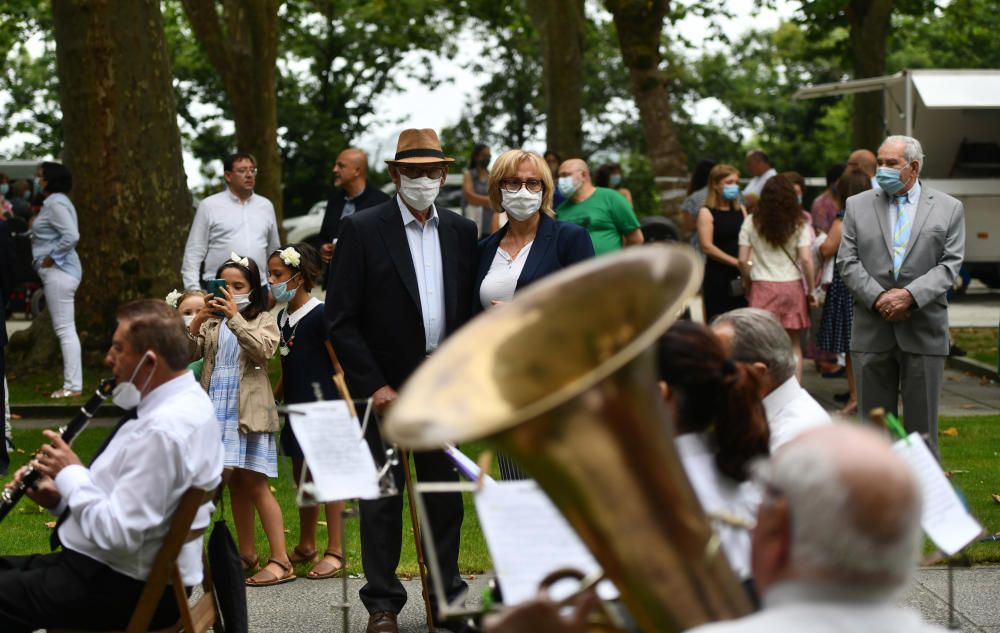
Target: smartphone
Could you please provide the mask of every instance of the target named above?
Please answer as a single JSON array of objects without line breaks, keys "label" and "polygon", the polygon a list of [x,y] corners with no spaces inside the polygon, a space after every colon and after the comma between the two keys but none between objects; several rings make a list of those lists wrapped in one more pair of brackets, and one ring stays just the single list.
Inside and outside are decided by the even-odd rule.
[{"label": "smartphone", "polygon": [[[227,288],[227,283],[225,279],[213,279],[207,281],[207,290],[214,296],[224,300],[227,298],[221,288]],[[214,311],[213,315],[221,317],[226,315],[220,311]]]}]

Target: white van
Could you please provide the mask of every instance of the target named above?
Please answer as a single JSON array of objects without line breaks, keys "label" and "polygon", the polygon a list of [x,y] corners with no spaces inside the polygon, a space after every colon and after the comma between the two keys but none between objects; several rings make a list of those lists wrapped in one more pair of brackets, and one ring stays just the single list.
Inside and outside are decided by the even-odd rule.
[{"label": "white van", "polygon": [[1000,70],[905,70],[893,75],[811,86],[799,90],[794,97],[802,99],[818,98],[881,90],[883,97],[886,134],[904,134],[919,139],[926,154],[921,178],[930,186],[962,200],[965,208],[966,236],[965,261],[970,273],[992,287],[1000,287]]}]

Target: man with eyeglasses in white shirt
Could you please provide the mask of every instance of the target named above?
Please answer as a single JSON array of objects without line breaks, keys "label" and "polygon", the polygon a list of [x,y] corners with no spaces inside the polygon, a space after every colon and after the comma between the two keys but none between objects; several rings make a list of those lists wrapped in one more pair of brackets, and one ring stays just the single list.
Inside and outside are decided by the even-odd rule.
[{"label": "man with eyeglasses in white shirt", "polygon": [[261,282],[266,285],[266,256],[281,247],[273,204],[266,198],[253,192],[258,171],[255,158],[250,153],[235,153],[224,159],[224,176],[227,186],[226,190],[207,197],[199,205],[192,223],[185,249],[182,267],[182,278],[185,289],[203,288],[207,280],[214,278],[215,271],[236,252],[255,261],[261,270]]}]

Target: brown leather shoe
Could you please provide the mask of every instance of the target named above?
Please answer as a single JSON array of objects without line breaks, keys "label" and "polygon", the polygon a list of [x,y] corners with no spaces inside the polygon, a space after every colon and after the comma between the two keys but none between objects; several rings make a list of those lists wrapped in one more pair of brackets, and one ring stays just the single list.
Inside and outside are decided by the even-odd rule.
[{"label": "brown leather shoe", "polygon": [[366,629],[366,633],[399,633],[397,622],[397,614],[390,611],[374,611],[370,616],[368,624]]}]

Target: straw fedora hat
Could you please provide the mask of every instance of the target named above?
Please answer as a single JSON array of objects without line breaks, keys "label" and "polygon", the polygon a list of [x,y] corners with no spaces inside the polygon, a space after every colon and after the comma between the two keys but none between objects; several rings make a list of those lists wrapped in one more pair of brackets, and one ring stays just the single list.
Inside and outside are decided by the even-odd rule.
[{"label": "straw fedora hat", "polygon": [[402,131],[398,139],[396,153],[393,159],[386,159],[385,162],[389,164],[417,164],[447,162],[454,162],[453,158],[444,155],[436,132],[431,128],[425,129],[407,129]]}]

